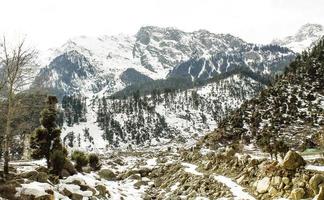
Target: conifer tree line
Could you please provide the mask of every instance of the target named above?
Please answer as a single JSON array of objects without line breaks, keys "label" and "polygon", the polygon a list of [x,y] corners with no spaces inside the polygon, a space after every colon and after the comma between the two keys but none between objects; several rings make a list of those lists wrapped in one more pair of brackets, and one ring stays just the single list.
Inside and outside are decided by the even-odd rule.
[{"label": "conifer tree line", "polygon": [[69,126],[73,126],[73,124],[78,124],[81,122],[86,122],[86,116],[85,116],[87,112],[86,99],[85,97],[81,97],[80,95],[75,95],[71,96],[63,96],[62,101],[62,107],[64,115],[64,120],[67,124]]},{"label": "conifer tree line", "polygon": [[[210,85],[212,85],[207,96],[203,96],[197,92],[197,89],[185,90],[185,91],[169,89],[165,89],[161,92],[160,90],[153,90],[149,95],[141,95],[139,90],[134,91],[132,96],[127,98],[121,99],[109,98],[105,97],[97,98],[97,121],[104,133],[102,137],[115,147],[121,143],[130,141],[135,145],[149,143],[154,139],[158,140],[162,138],[170,139],[179,137],[180,140],[184,140],[180,136],[179,131],[171,127],[167,121],[168,113],[178,113],[177,116],[185,121],[185,126],[195,128],[195,124],[201,124],[208,129],[208,120],[212,120],[218,122],[232,109],[233,105],[226,99],[229,95],[239,101],[243,101],[254,95],[244,88],[240,83],[234,84],[229,80]],[[253,91],[260,91],[263,87],[259,83],[248,87],[253,87]],[[241,77],[248,82],[248,78]]]}]

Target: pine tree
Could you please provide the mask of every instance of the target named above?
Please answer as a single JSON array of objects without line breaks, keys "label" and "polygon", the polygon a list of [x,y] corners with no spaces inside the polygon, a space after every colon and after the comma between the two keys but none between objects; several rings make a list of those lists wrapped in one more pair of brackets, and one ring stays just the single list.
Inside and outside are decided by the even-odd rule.
[{"label": "pine tree", "polygon": [[51,166],[51,154],[55,151],[62,151],[65,155],[65,149],[62,144],[60,138],[61,131],[58,127],[56,123],[58,115],[58,112],[56,108],[56,105],[58,101],[55,96],[48,96],[46,106],[41,113],[40,124],[41,122],[41,127],[38,128],[32,133],[30,145],[32,150],[32,157],[35,159],[40,159],[45,157],[47,162],[47,167],[50,168]]}]

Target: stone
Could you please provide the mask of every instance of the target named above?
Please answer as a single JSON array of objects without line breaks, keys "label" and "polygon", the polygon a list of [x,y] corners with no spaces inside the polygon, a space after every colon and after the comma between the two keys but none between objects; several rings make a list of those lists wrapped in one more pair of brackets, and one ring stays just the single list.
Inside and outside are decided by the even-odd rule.
[{"label": "stone", "polygon": [[278,194],[278,190],[276,188],[272,187],[270,187],[269,192],[269,194],[273,197],[277,196]]},{"label": "stone", "polygon": [[309,181],[309,185],[311,189],[312,189],[315,194],[318,194],[319,192],[319,188],[320,190],[319,185],[323,183],[324,183],[324,176],[319,174],[317,174],[313,176]]},{"label": "stone", "polygon": [[256,188],[258,189],[256,189],[258,193],[262,194],[267,192],[269,188],[270,184],[270,180],[271,181],[269,177],[264,177],[264,178],[258,181],[257,183],[257,187]]},{"label": "stone", "polygon": [[140,180],[141,178],[142,177],[138,174],[133,174],[127,178],[130,178],[128,179],[136,180]]},{"label": "stone", "polygon": [[290,195],[290,198],[293,200],[301,200],[305,194],[305,192],[303,188],[296,188],[294,189],[293,189]]},{"label": "stone", "polygon": [[24,200],[24,199],[28,200],[26,199],[31,200],[54,200],[54,196],[49,194],[44,195],[36,197],[33,195],[28,195],[22,194],[19,198],[19,199],[23,199]]},{"label": "stone", "polygon": [[279,176],[274,176],[276,177],[272,177],[271,181],[271,185],[274,186],[279,187],[282,181],[282,178]]},{"label": "stone", "polygon": [[320,187],[319,192],[319,194],[313,199],[315,200],[323,200],[324,198],[324,184],[320,184],[319,189]]},{"label": "stone", "polygon": [[306,164],[305,160],[297,153],[293,151],[289,151],[285,156],[283,161],[282,164],[283,167],[288,170],[297,170],[295,169],[302,167],[300,166],[305,166]]},{"label": "stone", "polygon": [[283,177],[282,180],[282,181],[285,185],[289,185],[290,181],[291,180],[287,177]]},{"label": "stone", "polygon": [[71,197],[72,200],[82,200],[83,198],[83,196],[82,195],[77,193],[73,193]]},{"label": "stone", "polygon": [[66,171],[67,172],[71,175],[73,175],[77,173],[77,172],[74,166],[71,161],[67,160],[66,160],[64,164],[63,170],[66,170],[65,174],[67,175]]},{"label": "stone", "polygon": [[24,178],[31,180],[37,181],[37,178],[38,172],[34,170],[32,171],[25,172],[21,174],[21,177]]},{"label": "stone", "polygon": [[49,178],[47,173],[43,172],[39,172],[37,175],[37,181],[40,182],[45,183],[48,181],[48,177]]},{"label": "stone", "polygon": [[227,147],[225,151],[225,155],[227,158],[232,157],[234,156],[236,152],[235,151],[232,147]]},{"label": "stone", "polygon": [[242,183],[246,177],[246,175],[243,175],[237,179],[237,183],[239,184],[243,184]]},{"label": "stone", "polygon": [[61,176],[64,177],[69,177],[71,174],[65,169],[64,168],[61,172]]},{"label": "stone", "polygon": [[38,172],[41,172],[48,173],[49,171],[46,167],[42,166],[40,166],[36,168],[37,173]]},{"label": "stone", "polygon": [[112,181],[116,179],[116,175],[115,174],[112,170],[108,169],[101,169],[98,173],[98,174],[100,177],[109,181]]},{"label": "stone", "polygon": [[103,196],[107,194],[110,198],[110,194],[106,187],[107,186],[102,185],[98,185],[94,187],[96,188],[96,189],[99,193],[99,195]]}]

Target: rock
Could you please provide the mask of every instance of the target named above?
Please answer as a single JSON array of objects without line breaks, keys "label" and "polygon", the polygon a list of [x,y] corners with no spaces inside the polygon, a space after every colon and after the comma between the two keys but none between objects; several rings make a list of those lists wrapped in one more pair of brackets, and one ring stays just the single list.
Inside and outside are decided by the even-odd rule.
[{"label": "rock", "polygon": [[46,183],[48,179],[49,178],[47,173],[43,172],[39,172],[37,176],[37,181],[42,183]]},{"label": "rock", "polygon": [[101,169],[98,173],[98,175],[102,178],[107,180],[112,181],[116,179],[116,176],[114,172],[108,169]]},{"label": "rock", "polygon": [[21,174],[21,177],[24,178],[35,181],[37,181],[37,178],[38,172],[34,170],[32,171],[25,172]]},{"label": "rock", "polygon": [[291,180],[287,177],[283,177],[282,180],[282,181],[285,185],[289,185],[290,181]]},{"label": "rock", "polygon": [[319,174],[314,175],[310,180],[309,183],[310,188],[312,189],[315,194],[318,194],[319,192],[319,188],[320,190],[319,185],[323,183],[324,183],[324,176]]},{"label": "rock", "polygon": [[[63,170],[61,171],[65,170],[65,175],[67,175],[67,173],[66,173],[67,171],[70,175],[68,176],[70,176],[76,174],[77,172],[74,166],[71,161],[67,160],[66,160],[64,164]],[[65,176],[67,177],[69,177],[67,176]]]},{"label": "rock", "polygon": [[15,199],[15,195],[17,191],[16,192],[16,187],[21,187],[21,186],[14,184],[10,184],[6,183],[5,185],[0,185],[0,191],[1,197],[8,199]]},{"label": "rock", "polygon": [[131,174],[133,175],[129,176],[129,179],[136,180],[140,180],[141,178],[142,177],[138,174]]},{"label": "rock", "polygon": [[290,198],[293,200],[301,200],[305,194],[305,192],[303,188],[296,188],[294,189],[293,189],[290,195]]},{"label": "rock", "polygon": [[246,177],[246,175],[243,175],[237,179],[237,183],[239,184],[243,184],[242,183]]},{"label": "rock", "polygon": [[204,170],[208,170],[211,169],[212,165],[212,162],[210,161],[209,160],[205,166],[204,165]]},{"label": "rock", "polygon": [[280,186],[281,182],[282,182],[282,178],[280,176],[276,176],[271,179],[271,184],[272,186],[276,186],[276,187]]},{"label": "rock", "polygon": [[64,177],[69,177],[71,174],[65,169],[64,168],[61,172],[61,176]]},{"label": "rock", "polygon": [[91,173],[92,170],[93,172],[93,169],[91,167],[87,166],[86,167],[82,167],[82,171],[85,173]]},{"label": "rock", "polygon": [[140,180],[138,181],[134,184],[134,187],[138,189],[143,185],[148,185],[148,182]]},{"label": "rock", "polygon": [[59,182],[59,176],[53,175],[51,175],[53,174],[49,175],[49,180],[54,184],[58,184]]},{"label": "rock", "polygon": [[77,193],[73,193],[71,197],[72,200],[83,200],[83,196],[82,195]]},{"label": "rock", "polygon": [[36,171],[39,172],[43,172],[48,174],[49,170],[45,167],[44,166],[40,166],[36,168]]},{"label": "rock", "polygon": [[96,189],[99,193],[99,195],[104,196],[107,194],[110,198],[110,194],[106,187],[107,186],[102,185],[98,185],[95,187]]},{"label": "rock", "polygon": [[225,151],[225,155],[227,158],[232,157],[234,156],[236,152],[235,151],[232,147],[227,147]]},{"label": "rock", "polygon": [[161,178],[156,178],[154,181],[154,186],[156,187],[160,187],[161,186],[163,182]]},{"label": "rock", "polygon": [[18,198],[23,200],[27,199],[25,200],[54,200],[54,196],[49,194],[44,195],[36,197],[33,195],[27,195],[23,194]]},{"label": "rock", "polygon": [[264,177],[264,178],[258,181],[257,183],[257,187],[256,188],[258,189],[256,189],[258,193],[262,194],[267,192],[269,188],[270,184],[270,180],[271,181],[269,177]]},{"label": "rock", "polygon": [[305,160],[297,153],[293,151],[289,151],[284,158],[282,165],[285,169],[290,170],[295,170],[300,167],[303,166],[307,165],[306,164]]},{"label": "rock", "polygon": [[64,188],[62,192],[65,196],[70,197],[72,196],[72,192],[66,188]]},{"label": "rock", "polygon": [[276,188],[272,187],[270,187],[269,192],[269,194],[273,197],[277,196],[278,194],[278,190]]},{"label": "rock", "polygon": [[315,200],[323,200],[324,198],[324,184],[320,184],[319,189],[320,187],[319,192],[319,194],[313,199]]}]

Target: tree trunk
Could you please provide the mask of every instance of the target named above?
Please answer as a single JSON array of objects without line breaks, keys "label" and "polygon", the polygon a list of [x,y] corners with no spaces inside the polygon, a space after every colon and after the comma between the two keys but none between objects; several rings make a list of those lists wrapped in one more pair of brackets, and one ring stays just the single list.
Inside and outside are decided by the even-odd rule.
[{"label": "tree trunk", "polygon": [[8,94],[8,109],[7,113],[6,126],[4,138],[5,142],[4,140],[4,174],[7,175],[9,174],[9,159],[10,161],[9,152],[9,138],[11,130],[11,123],[12,105],[13,96],[12,91],[12,87],[10,87]]}]

